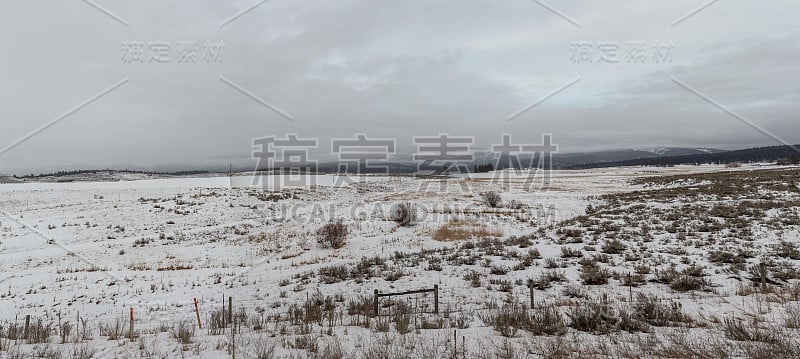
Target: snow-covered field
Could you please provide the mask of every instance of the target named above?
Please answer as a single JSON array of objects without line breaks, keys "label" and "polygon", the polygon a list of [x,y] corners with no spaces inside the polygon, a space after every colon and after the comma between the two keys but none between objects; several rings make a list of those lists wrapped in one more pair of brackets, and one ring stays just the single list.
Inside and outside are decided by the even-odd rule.
[{"label": "snow-covered field", "polygon": [[[800,288],[798,284],[800,194],[796,168],[748,165],[738,169],[719,166],[679,166],[667,168],[616,168],[580,171],[554,171],[547,191],[525,189],[521,177],[505,190],[489,174],[450,180],[379,177],[343,187],[332,176],[318,176],[317,186],[268,191],[252,185],[251,177],[179,178],[113,182],[0,184],[0,357],[204,357],[367,357],[624,357],[797,356]],[[340,217],[350,230],[343,248],[333,249],[317,243],[317,229]],[[400,227],[391,217],[393,205],[409,202],[417,214],[414,225]],[[379,315],[375,317],[373,294],[429,289],[438,286],[438,314],[432,292],[380,298]],[[486,204],[480,193],[499,192],[504,203],[496,209]],[[228,322],[230,297],[237,330]],[[131,309],[135,338],[128,338]]]}]

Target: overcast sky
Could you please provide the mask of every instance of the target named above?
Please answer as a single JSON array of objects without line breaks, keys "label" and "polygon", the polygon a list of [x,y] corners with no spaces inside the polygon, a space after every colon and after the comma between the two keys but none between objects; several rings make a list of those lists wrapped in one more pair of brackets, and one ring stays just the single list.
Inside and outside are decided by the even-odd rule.
[{"label": "overcast sky", "polygon": [[[395,138],[400,149],[413,150],[412,137],[448,133],[454,136],[475,136],[481,148],[499,142],[502,133],[512,133],[516,142],[537,142],[543,133],[551,133],[561,152],[669,146],[732,148],[778,144],[776,137],[797,144],[800,95],[800,4],[795,0],[721,0],[686,18],[708,0],[623,0],[586,1],[548,0],[542,4],[529,0],[271,0],[267,1],[145,0],[49,0],[45,1],[3,0],[0,4],[0,124],[0,148],[19,143],[0,156],[0,173],[95,167],[225,166],[229,161],[247,165],[253,137],[290,134],[319,138],[323,153],[329,148],[331,137],[353,137],[355,133]],[[168,44],[167,63],[156,61],[158,44]],[[194,61],[178,55],[178,50],[196,48]],[[698,95],[736,112],[740,118],[724,112]],[[53,125],[24,141],[19,140],[47,123]],[[135,45],[143,45],[142,62],[135,61]],[[508,122],[509,116],[537,103],[528,111]],[[644,45],[642,57],[628,51]],[[616,61],[608,57],[617,43]],[[250,93],[274,109],[243,94]],[[76,112],[54,122],[75,107]],[[675,78],[698,93],[677,84]]]}]

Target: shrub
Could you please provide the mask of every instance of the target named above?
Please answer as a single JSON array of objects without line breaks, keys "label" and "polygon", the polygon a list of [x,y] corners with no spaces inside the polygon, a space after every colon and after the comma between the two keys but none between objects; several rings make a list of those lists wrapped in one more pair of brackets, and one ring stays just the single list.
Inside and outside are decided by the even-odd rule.
[{"label": "shrub", "polygon": [[100,323],[99,327],[101,336],[107,336],[109,340],[115,340],[122,339],[125,335],[124,321],[117,317],[112,323]]},{"label": "shrub", "polygon": [[632,333],[640,332],[645,333],[650,332],[650,326],[639,318],[635,313],[623,310],[619,314],[619,321],[617,324],[617,328]]},{"label": "shrub", "polygon": [[70,352],[69,350],[70,358],[75,359],[89,359],[94,358],[97,351],[92,347],[87,344],[81,344],[79,345],[74,345]]},{"label": "shrub", "polygon": [[634,314],[636,318],[643,321],[648,324],[661,327],[666,326],[675,326],[679,323],[684,323],[692,321],[689,317],[683,313],[681,303],[671,300],[664,303],[655,296],[639,293],[637,296],[637,300],[633,308]]},{"label": "shrub", "polygon": [[562,294],[567,297],[570,298],[581,298],[585,299],[589,297],[583,287],[575,285],[568,285],[562,290]]},{"label": "shrub", "polygon": [[603,253],[610,254],[621,254],[625,251],[626,247],[622,242],[616,239],[613,240],[605,243],[605,244],[602,248]]},{"label": "shrub", "polygon": [[515,336],[518,330],[524,330],[529,332],[534,335],[562,335],[566,333],[566,326],[563,316],[556,306],[548,305],[528,310],[524,306],[517,303],[508,303],[496,310],[479,314],[480,319],[487,325],[491,326],[505,337],[511,337]]},{"label": "shrub", "polygon": [[706,275],[702,268],[697,266],[690,266],[682,271],[678,271],[672,268],[657,272],[655,281],[661,283],[669,284],[670,288],[676,291],[682,292],[705,289],[712,284],[703,277]]},{"label": "shrub", "polygon": [[342,248],[346,243],[346,237],[349,232],[347,225],[340,219],[337,221],[331,221],[317,231],[318,241],[319,243],[334,249]]},{"label": "shrub", "polygon": [[552,282],[562,282],[566,281],[566,277],[564,273],[560,271],[554,270],[548,270],[550,271],[545,271],[538,277],[530,282],[530,285],[533,285],[535,289],[544,290],[550,287]]},{"label": "shrub", "polygon": [[409,203],[399,203],[392,206],[390,213],[390,218],[401,226],[408,226],[412,225],[416,222],[417,218],[416,211],[414,207]]},{"label": "shrub", "polygon": [[719,250],[709,252],[708,257],[710,262],[718,264],[733,264],[746,263],[746,258],[740,255],[737,255],[733,253]]},{"label": "shrub", "polygon": [[531,261],[542,258],[539,250],[535,248],[532,248],[525,254],[524,259]]},{"label": "shrub", "polygon": [[554,258],[549,258],[545,259],[544,267],[546,268],[553,269],[561,267],[561,264]]},{"label": "shrub", "polygon": [[502,266],[493,265],[491,269],[490,273],[494,275],[506,275],[509,271],[510,270],[506,267]]},{"label": "shrub", "polygon": [[[28,343],[48,343],[50,340],[50,336],[53,331],[53,323],[46,323],[40,318],[35,320],[31,319],[29,327],[27,333],[27,339]],[[14,329],[19,330],[16,336],[19,338],[23,338],[25,333],[21,326]]]},{"label": "shrub", "polygon": [[525,204],[522,203],[516,200],[511,200],[504,206],[510,209],[519,210],[526,208]]},{"label": "shrub", "polygon": [[582,251],[578,249],[574,249],[569,247],[564,246],[562,247],[561,248],[561,254],[562,258],[579,258],[583,256],[583,255]]},{"label": "shrub", "polygon": [[471,283],[472,287],[477,288],[481,286],[481,277],[479,273],[475,271],[471,271],[464,275],[464,280],[468,281]]},{"label": "shrub", "polygon": [[792,329],[800,329],[800,305],[789,304],[785,306],[786,312],[784,320],[785,327]]},{"label": "shrub", "polygon": [[410,312],[410,308],[402,302],[399,302],[396,309],[394,316],[394,320],[395,326],[396,331],[401,334],[407,334],[411,332],[413,328],[412,323]]},{"label": "shrub", "polygon": [[777,330],[770,330],[760,328],[754,324],[732,318],[725,318],[722,327],[724,333],[727,338],[737,341],[758,342],[773,343],[777,342],[778,335]]},{"label": "shrub", "polygon": [[349,275],[349,271],[346,265],[333,265],[332,266],[324,267],[319,270],[320,279],[322,283],[327,284],[331,284],[341,282],[347,279]]},{"label": "shrub", "polygon": [[524,235],[519,237],[515,236],[509,237],[505,242],[505,246],[518,246],[521,248],[525,248],[529,247],[533,244],[531,240],[535,237],[532,235]]},{"label": "shrub", "polygon": [[190,344],[195,333],[193,324],[183,321],[179,322],[177,326],[172,328],[171,333],[172,337],[182,344]]},{"label": "shrub", "polygon": [[484,202],[485,203],[489,206],[493,208],[497,208],[501,201],[501,197],[499,193],[492,191],[489,191],[481,193],[481,196]]},{"label": "shrub", "polygon": [[[74,326],[71,322],[67,321],[65,321],[59,325],[58,332],[59,330],[59,335],[61,339],[61,344],[65,344],[70,336],[70,332],[71,333]],[[2,336],[2,326],[0,326],[0,336]]]},{"label": "shrub", "polygon": [[800,251],[794,244],[785,241],[781,241],[776,247],[776,255],[784,258],[788,258],[794,260],[800,260]]},{"label": "shrub", "polygon": [[373,297],[369,296],[363,296],[356,299],[349,299],[347,306],[347,314],[350,316],[360,315],[370,317],[374,316],[373,303]]},{"label": "shrub", "polygon": [[615,315],[615,312],[608,302],[604,301],[590,301],[581,305],[575,306],[568,315],[571,319],[570,326],[576,330],[591,333],[604,334],[616,331],[619,317]]},{"label": "shrub", "polygon": [[681,292],[697,290],[705,289],[709,285],[705,278],[686,275],[681,275],[670,283],[670,289]]},{"label": "shrub", "polygon": [[608,283],[608,279],[611,275],[608,269],[602,268],[596,264],[587,264],[583,265],[580,275],[581,280],[584,285],[604,285]]}]

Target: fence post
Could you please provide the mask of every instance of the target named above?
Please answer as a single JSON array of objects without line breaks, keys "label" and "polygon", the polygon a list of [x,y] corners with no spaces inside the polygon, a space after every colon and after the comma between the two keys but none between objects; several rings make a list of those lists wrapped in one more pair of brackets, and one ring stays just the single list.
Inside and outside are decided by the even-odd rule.
[{"label": "fence post", "polygon": [[198,303],[196,298],[194,298],[194,303],[196,314],[198,325],[199,329],[202,329],[202,326],[200,317],[199,312]]},{"label": "fence post", "polygon": [[222,328],[226,328],[226,320],[227,318],[225,312],[225,302],[226,302],[224,293],[223,292],[222,310],[222,319],[221,317],[222,324]]},{"label": "fence post", "polygon": [[380,292],[376,289],[374,290],[374,294],[373,313],[375,317],[377,317],[379,313],[378,300],[378,294]]},{"label": "fence post", "polygon": [[24,335],[26,342],[29,338],[29,331],[30,315],[26,315],[24,333]]},{"label": "fence post", "polygon": [[439,297],[438,284],[435,284],[434,287],[434,299],[435,303],[434,312],[438,314],[439,312]]},{"label": "fence post", "polygon": [[[236,327],[236,322],[235,321],[231,322],[232,327],[231,330],[231,349],[232,359],[236,359],[236,345],[235,341]],[[229,304],[230,302],[230,296],[229,298]]]},{"label": "fence post", "polygon": [[457,347],[457,332],[458,331],[454,330],[454,339],[453,346],[454,344],[454,349],[453,354],[454,352],[454,357],[457,357],[458,352]]},{"label": "fence post", "polygon": [[228,323],[233,323],[233,316],[232,311],[233,313],[232,304],[232,297],[229,296],[228,299]]},{"label": "fence post", "polygon": [[530,307],[531,309],[535,309],[535,292],[534,285],[533,281],[529,280],[528,284],[529,288],[530,300]]},{"label": "fence post", "polygon": [[130,311],[130,317],[129,336],[130,340],[133,340],[134,336],[134,310],[131,306]]},{"label": "fence post", "polygon": [[633,287],[632,276],[630,272],[628,274],[629,294],[630,302],[633,302],[633,298],[632,289]]}]

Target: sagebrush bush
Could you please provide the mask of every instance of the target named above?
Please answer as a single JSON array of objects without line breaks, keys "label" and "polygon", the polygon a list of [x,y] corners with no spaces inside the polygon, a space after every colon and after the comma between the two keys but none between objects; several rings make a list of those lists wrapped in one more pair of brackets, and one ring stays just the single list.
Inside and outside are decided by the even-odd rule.
[{"label": "sagebrush bush", "polygon": [[605,334],[618,331],[617,325],[620,321],[620,317],[607,301],[587,301],[577,306],[573,307],[568,315],[571,320],[569,327],[580,331],[599,334]]},{"label": "sagebrush bush", "polygon": [[705,289],[708,285],[708,283],[704,278],[685,275],[681,275],[671,282],[669,286],[673,290],[680,292],[699,290]]},{"label": "sagebrush bush", "polygon": [[561,254],[562,258],[580,258],[583,256],[583,252],[581,250],[577,249],[569,248],[571,247],[562,246],[561,249]]},{"label": "sagebrush bush", "polygon": [[486,325],[490,325],[502,335],[506,337],[514,337],[519,330],[523,330],[529,332],[534,335],[562,335],[566,333],[567,329],[563,316],[556,306],[550,305],[546,305],[532,309],[527,309],[525,306],[518,303],[507,303],[502,307],[489,312],[479,313],[479,317]]},{"label": "sagebrush bush", "polygon": [[680,323],[692,322],[688,315],[684,314],[681,303],[673,300],[663,301],[653,295],[639,293],[633,307],[634,312],[636,317],[650,325],[662,327],[667,326],[676,326]]},{"label": "sagebrush bush", "polygon": [[743,320],[732,318],[725,318],[722,324],[722,329],[726,337],[733,340],[740,341],[774,343],[782,336],[780,332],[777,328],[761,328],[750,322]]},{"label": "sagebrush bush", "polygon": [[321,283],[330,284],[341,282],[348,279],[349,274],[349,270],[347,266],[343,265],[331,265],[333,266],[324,267],[319,270],[319,275]]},{"label": "sagebrush bush", "polygon": [[609,270],[601,267],[595,263],[593,264],[586,264],[582,265],[580,276],[581,280],[584,285],[604,285],[608,283],[608,278],[610,278],[611,274]]},{"label": "sagebrush bush", "polygon": [[603,253],[610,254],[621,254],[625,251],[626,247],[622,242],[616,239],[613,240],[605,243],[605,244],[602,249]]},{"label": "sagebrush bush", "polygon": [[330,221],[317,231],[318,243],[336,249],[342,248],[346,243],[346,238],[349,232],[347,225],[340,219],[337,221]]},{"label": "sagebrush bush", "polygon": [[391,209],[390,216],[391,220],[397,222],[401,226],[408,226],[412,225],[416,222],[417,218],[417,214],[415,209],[413,205],[409,203],[399,203],[394,205]]},{"label": "sagebrush bush", "polygon": [[493,208],[495,208],[499,206],[502,200],[500,194],[494,191],[489,191],[481,193],[481,196],[484,202],[489,206]]},{"label": "sagebrush bush", "polygon": [[800,305],[790,303],[785,306],[786,313],[784,319],[784,323],[786,328],[795,329],[800,329]]},{"label": "sagebrush bush", "polygon": [[464,280],[469,281],[471,284],[473,288],[477,288],[481,286],[481,276],[478,272],[474,271],[470,271],[464,275]]},{"label": "sagebrush bush", "polygon": [[182,344],[190,344],[195,333],[194,325],[188,322],[182,321],[172,328],[171,333],[172,337]]}]

